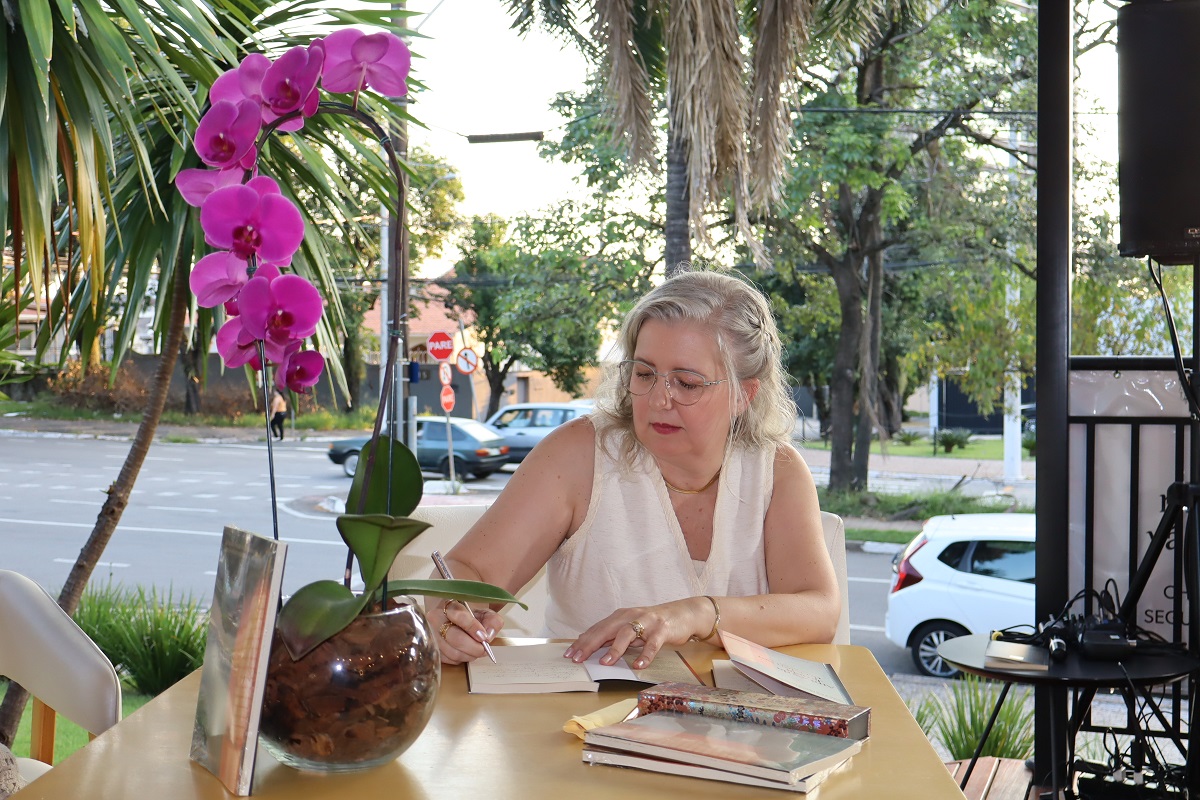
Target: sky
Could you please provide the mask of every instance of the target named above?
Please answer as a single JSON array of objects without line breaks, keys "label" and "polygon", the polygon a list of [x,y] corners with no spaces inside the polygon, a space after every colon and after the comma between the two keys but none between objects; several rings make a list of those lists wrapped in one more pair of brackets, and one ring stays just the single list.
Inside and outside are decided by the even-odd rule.
[{"label": "sky", "polygon": [[454,175],[461,180],[466,197],[459,210],[465,215],[495,213],[507,218],[541,209],[572,192],[575,169],[539,158],[535,142],[468,144],[466,135],[542,131],[550,135],[565,122],[548,108],[556,93],[582,88],[586,75],[586,61],[574,46],[534,30],[524,39],[510,29],[510,20],[499,0],[409,0],[409,10],[433,12],[409,21],[426,39],[414,38],[410,44],[415,54],[412,74],[426,84],[428,90],[414,95],[413,115],[429,127],[427,131],[410,124],[410,144],[423,146],[454,165]]}]

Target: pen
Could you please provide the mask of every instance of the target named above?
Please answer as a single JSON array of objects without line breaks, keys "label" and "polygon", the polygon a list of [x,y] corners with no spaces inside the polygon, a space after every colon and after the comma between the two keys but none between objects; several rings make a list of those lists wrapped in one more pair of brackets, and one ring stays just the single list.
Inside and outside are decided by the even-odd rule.
[{"label": "pen", "polygon": [[[448,580],[454,580],[453,576],[443,558],[438,550],[433,550],[431,557],[443,579]],[[493,663],[498,663],[495,655],[489,643],[481,640],[482,645],[487,655]],[[469,611],[470,607],[464,602],[459,600]]]}]

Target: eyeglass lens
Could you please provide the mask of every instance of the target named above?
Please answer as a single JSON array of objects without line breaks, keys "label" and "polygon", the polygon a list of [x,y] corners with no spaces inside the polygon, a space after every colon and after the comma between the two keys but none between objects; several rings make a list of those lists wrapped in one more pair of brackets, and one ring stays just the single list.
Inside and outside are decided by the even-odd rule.
[{"label": "eyeglass lens", "polygon": [[698,401],[706,388],[706,380],[702,375],[688,370],[673,370],[664,374],[658,373],[643,363],[635,361],[627,361],[622,364],[623,382],[631,393],[638,396],[645,395],[653,389],[660,375],[665,379],[668,393],[675,402],[684,405],[691,405]]}]

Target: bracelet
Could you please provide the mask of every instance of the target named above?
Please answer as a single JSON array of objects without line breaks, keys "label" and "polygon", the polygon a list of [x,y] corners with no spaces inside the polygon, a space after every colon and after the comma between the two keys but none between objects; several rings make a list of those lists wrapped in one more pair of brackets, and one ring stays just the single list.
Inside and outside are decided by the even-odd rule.
[{"label": "bracelet", "polygon": [[721,612],[717,601],[711,596],[704,596],[712,603],[715,613],[715,619],[711,630],[706,636],[700,637],[694,635],[690,637],[690,640],[696,642],[709,640],[718,633],[718,628],[721,618]]}]

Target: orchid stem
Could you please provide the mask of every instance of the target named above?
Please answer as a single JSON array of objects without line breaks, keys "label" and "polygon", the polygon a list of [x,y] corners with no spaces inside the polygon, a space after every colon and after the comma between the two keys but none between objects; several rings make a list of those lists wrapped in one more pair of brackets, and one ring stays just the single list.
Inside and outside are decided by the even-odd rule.
[{"label": "orchid stem", "polygon": [[268,389],[268,372],[266,368],[266,361],[264,343],[260,340],[257,344],[258,354],[262,368],[262,390],[263,408],[267,434],[268,464],[268,476],[271,501],[272,523],[272,532],[275,542],[280,540],[278,521],[277,495],[273,451],[273,436],[270,425],[271,420],[270,401]]}]

